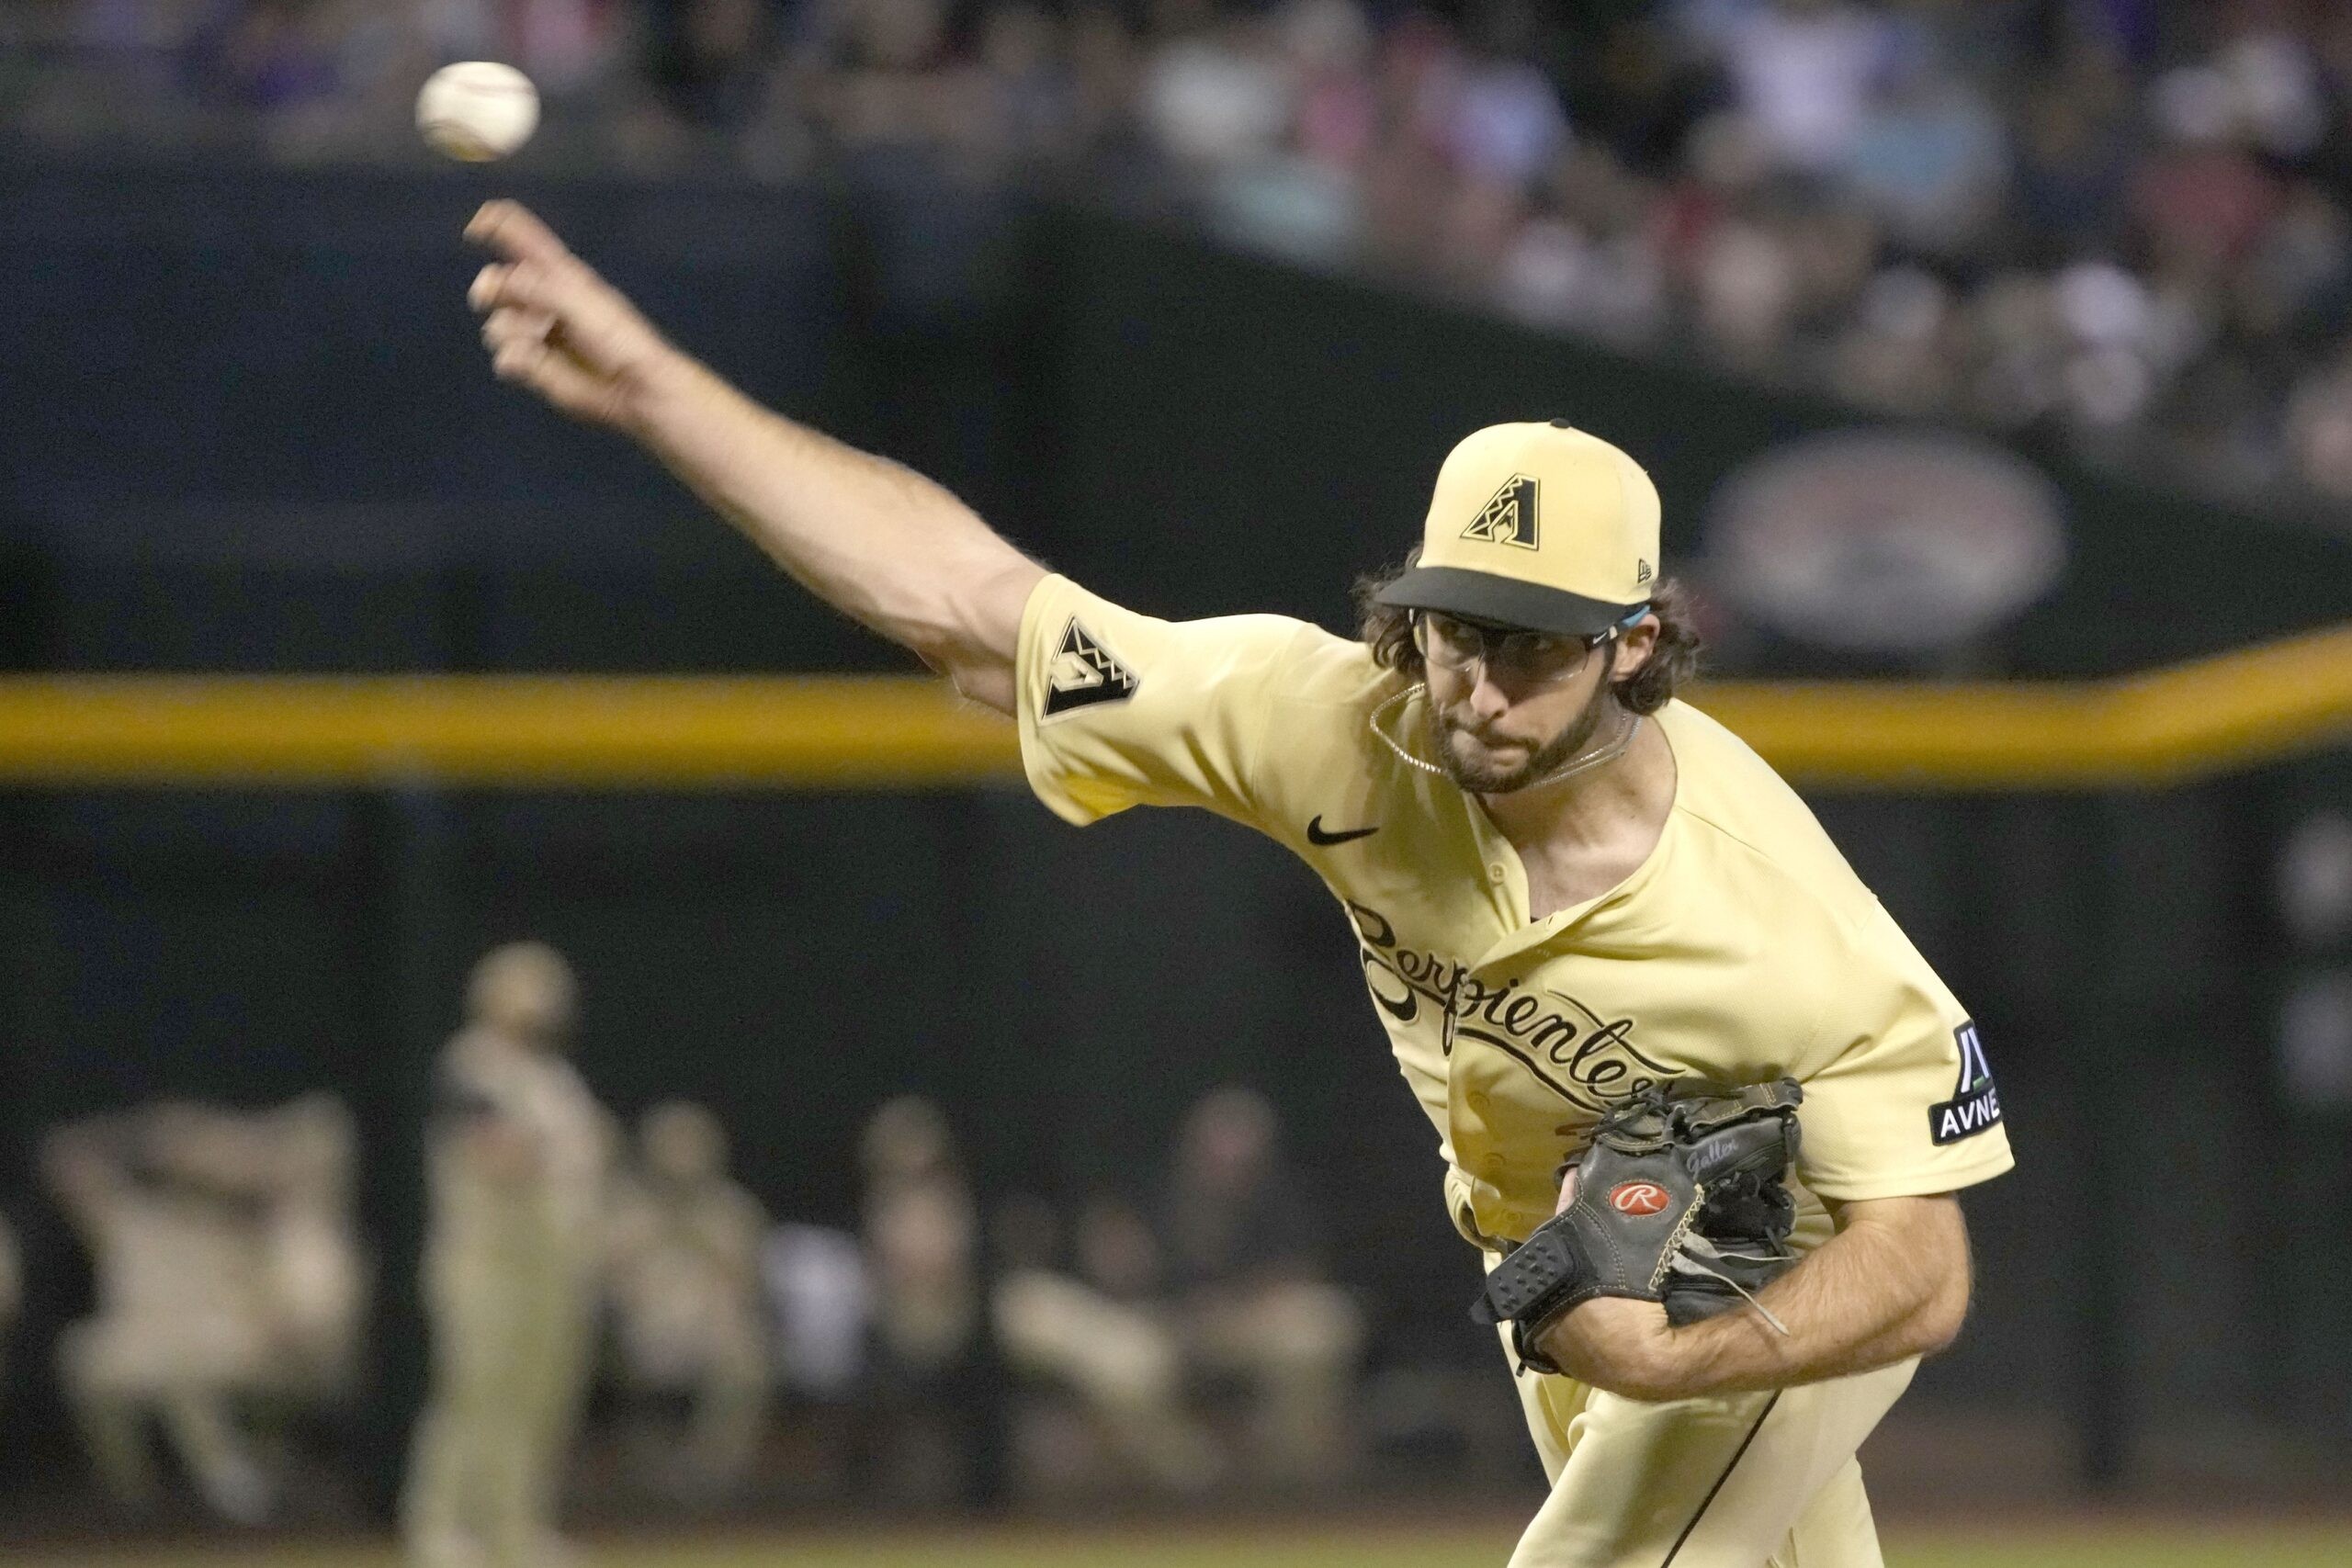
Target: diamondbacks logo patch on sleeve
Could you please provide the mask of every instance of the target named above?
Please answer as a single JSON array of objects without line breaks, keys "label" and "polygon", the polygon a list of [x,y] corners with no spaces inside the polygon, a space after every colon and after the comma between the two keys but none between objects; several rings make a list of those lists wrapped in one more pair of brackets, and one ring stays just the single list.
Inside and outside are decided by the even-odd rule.
[{"label": "diamondbacks logo patch on sleeve", "polygon": [[1932,1142],[1939,1147],[1979,1134],[2002,1121],[2002,1111],[1976,1025],[1969,1021],[1954,1031],[1961,1059],[1953,1099],[1928,1107]]},{"label": "diamondbacks logo patch on sleeve", "polygon": [[1132,696],[1139,685],[1138,677],[1073,618],[1068,625],[1047,672],[1047,687],[1042,712],[1046,719],[1097,704],[1123,701]]},{"label": "diamondbacks logo patch on sleeve", "polygon": [[1531,476],[1515,474],[1498,491],[1462,534],[1462,538],[1510,545],[1531,549],[1538,548],[1538,481]]}]

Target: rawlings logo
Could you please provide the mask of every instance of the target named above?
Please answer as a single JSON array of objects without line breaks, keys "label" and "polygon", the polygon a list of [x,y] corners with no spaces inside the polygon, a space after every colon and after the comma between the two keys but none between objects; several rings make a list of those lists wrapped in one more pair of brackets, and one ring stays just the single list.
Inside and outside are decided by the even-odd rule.
[{"label": "rawlings logo", "polygon": [[1607,1201],[1611,1208],[1621,1214],[1637,1217],[1654,1215],[1665,1210],[1671,1201],[1668,1193],[1657,1184],[1646,1181],[1628,1181],[1618,1185],[1610,1191]]}]

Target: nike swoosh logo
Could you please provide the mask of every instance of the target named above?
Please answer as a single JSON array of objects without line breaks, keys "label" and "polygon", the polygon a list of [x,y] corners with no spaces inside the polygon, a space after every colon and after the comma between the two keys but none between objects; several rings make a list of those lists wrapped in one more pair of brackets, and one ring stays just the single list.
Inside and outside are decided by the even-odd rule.
[{"label": "nike swoosh logo", "polygon": [[1323,829],[1319,813],[1307,825],[1307,839],[1311,844],[1325,847],[1340,844],[1372,835],[1379,830],[1379,824],[1357,829],[1334,831],[1328,831]]}]

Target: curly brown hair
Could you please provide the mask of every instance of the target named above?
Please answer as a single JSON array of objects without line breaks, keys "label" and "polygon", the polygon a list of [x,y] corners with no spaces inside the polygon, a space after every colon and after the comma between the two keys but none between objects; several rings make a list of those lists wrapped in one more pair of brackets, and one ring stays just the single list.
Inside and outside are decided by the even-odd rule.
[{"label": "curly brown hair", "polygon": [[[1643,668],[1613,682],[1618,702],[1629,711],[1645,715],[1656,712],[1695,677],[1703,648],[1686,591],[1672,578],[1661,578],[1654,586],[1648,607],[1660,622],[1657,644]],[[1377,595],[1417,562],[1419,547],[1389,570],[1359,577],[1352,589],[1361,638],[1379,665],[1419,681],[1426,677],[1424,660],[1414,640],[1411,611],[1378,603]],[[1608,655],[1613,668],[1615,643],[1611,642]]]}]

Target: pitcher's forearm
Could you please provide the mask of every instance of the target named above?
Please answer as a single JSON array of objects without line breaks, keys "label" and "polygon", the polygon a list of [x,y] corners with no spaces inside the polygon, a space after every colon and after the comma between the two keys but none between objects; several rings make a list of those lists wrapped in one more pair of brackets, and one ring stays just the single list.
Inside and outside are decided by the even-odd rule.
[{"label": "pitcher's forearm", "polygon": [[1958,1333],[1967,1307],[1969,1274],[1965,1230],[1956,1201],[1939,1197],[1860,1201],[1841,1206],[1839,1233],[1758,1294],[1758,1310],[1742,1306],[1679,1328],[1669,1327],[1663,1305],[1627,1297],[1597,1297],[1577,1306],[1544,1328],[1536,1346],[1569,1375],[1626,1397],[1657,1402],[1773,1389],[1859,1373],[1941,1348]]},{"label": "pitcher's forearm", "polygon": [[1880,1222],[1860,1223],[1842,1230],[1792,1271],[1761,1292],[1760,1299],[1789,1331],[1782,1335],[1756,1312],[1734,1311],[1679,1330],[1683,1364],[1708,1393],[1769,1389],[1862,1372],[1945,1348],[1958,1333],[1968,1304],[1969,1275],[1965,1236],[1956,1203],[1942,1200],[1913,1204],[1904,1229]]},{"label": "pitcher's forearm", "polygon": [[813,593],[872,628],[946,669],[977,649],[1009,651],[1017,635],[1020,592],[976,593],[976,586],[1017,577],[1023,590],[1043,573],[946,489],[898,463],[855,448],[758,405],[694,359],[673,350],[647,367],[629,400],[627,427],[681,479]]}]

